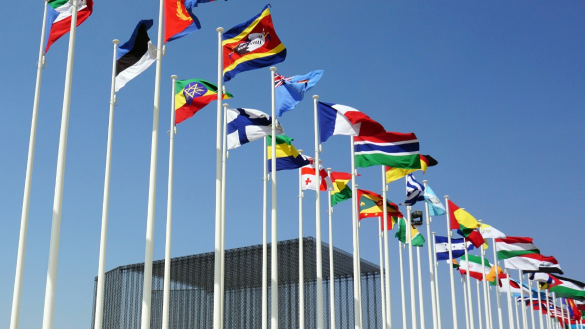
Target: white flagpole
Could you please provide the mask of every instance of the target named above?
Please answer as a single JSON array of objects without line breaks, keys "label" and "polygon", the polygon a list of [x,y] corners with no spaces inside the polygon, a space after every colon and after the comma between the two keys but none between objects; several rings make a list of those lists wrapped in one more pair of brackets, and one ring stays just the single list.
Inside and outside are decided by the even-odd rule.
[{"label": "white flagpole", "polygon": [[539,317],[539,321],[540,329],[544,329],[544,324],[542,316],[542,303],[540,286],[538,282],[536,282],[536,284],[538,297],[539,313],[538,311]]},{"label": "white flagpole", "polygon": [[56,290],[57,273],[59,250],[60,232],[62,209],[63,190],[65,170],[65,164],[67,141],[71,97],[72,77],[78,8],[79,4],[79,0],[71,0],[73,9],[71,19],[69,44],[64,93],[60,134],[57,165],[56,179],[54,197],[52,223],[49,254],[49,258],[46,285],[43,321],[43,329],[52,329],[53,325],[54,311],[54,306]]},{"label": "white flagpole", "polygon": [[170,292],[171,259],[171,244],[172,222],[172,208],[173,186],[174,153],[174,135],[176,134],[175,117],[175,82],[177,78],[177,75],[172,75],[171,102],[171,115],[169,137],[170,141],[169,150],[169,163],[168,186],[167,209],[166,237],[165,250],[165,263],[164,270],[163,293],[163,304],[162,325],[162,329],[169,329],[169,314]]},{"label": "white flagpole", "polygon": [[550,329],[552,326],[551,320],[549,314],[550,316],[550,301],[549,296],[548,289],[545,289],[546,299],[546,303],[547,315],[546,320],[547,318],[547,329]]},{"label": "white flagpole", "polygon": [[528,323],[523,293],[523,282],[522,278],[523,276],[523,272],[524,271],[520,270],[518,271],[519,275],[520,295],[521,304],[522,316],[523,327],[524,329],[528,329]]},{"label": "white flagpole", "polygon": [[[432,310],[433,320],[433,328],[436,329],[438,328],[437,317],[437,305],[438,301],[436,295],[435,281],[433,261],[433,257],[432,250],[431,246],[433,242],[429,241],[427,245],[428,251],[428,258],[430,279],[431,297]],[[432,218],[429,213],[429,204],[425,201],[424,203],[426,220],[427,236],[430,240],[431,236],[431,232],[430,225],[432,221]],[[426,190],[427,184],[427,180],[423,180],[424,186]],[[434,236],[433,239],[434,242]]]},{"label": "white flagpole", "polygon": [[[479,329],[483,329],[483,321],[482,316],[481,301],[480,284],[479,280],[476,280],[476,285],[477,303],[478,317]],[[489,328],[489,326],[490,325],[486,324],[486,328]],[[487,312],[486,314],[486,321],[487,319]]]},{"label": "white flagpole", "polygon": [[359,270],[359,244],[358,237],[357,194],[357,188],[356,184],[357,172],[355,165],[354,136],[350,136],[351,158],[351,172],[353,176],[352,183],[352,221],[353,243],[353,264],[354,280],[353,284],[354,296],[354,313],[355,329],[362,329],[361,308],[361,291],[360,287],[361,283],[361,276]]},{"label": "white flagpole", "polygon": [[[298,173],[299,171],[299,329],[305,329],[305,313],[304,278],[304,265],[303,242],[303,203],[304,193],[302,189],[302,168],[299,168]],[[299,154],[302,154],[303,150],[298,150]]]},{"label": "white flagpole", "polygon": [[[529,294],[529,298],[530,306],[528,309],[530,311],[531,323],[532,329],[536,329],[535,319],[534,318],[534,313],[532,309],[533,301],[532,291],[531,280],[528,279]],[[525,304],[524,300],[523,303],[524,304]]]},{"label": "white flagpole", "polygon": [[[492,238],[493,248],[494,261],[494,265],[496,270],[496,287],[497,305],[498,309],[497,311],[498,315],[498,319],[499,329],[503,329],[503,321],[501,301],[501,294],[499,282],[498,265],[499,267],[498,262],[496,246],[495,238]],[[510,312],[511,311],[510,304],[509,306],[509,326],[513,329],[513,323],[512,316]]]},{"label": "white flagpole", "polygon": [[226,176],[226,171],[227,159],[229,155],[227,148],[227,111],[228,103],[223,103],[223,121],[222,144],[222,164],[221,195],[221,261],[220,300],[220,309],[221,315],[220,320],[222,329],[224,326],[224,313],[225,287],[224,283],[225,279],[225,214]]},{"label": "white flagpole", "polygon": [[40,94],[42,72],[45,62],[44,49],[45,45],[47,6],[47,0],[45,0],[41,37],[37,67],[37,73],[33,106],[27,163],[21,219],[15,278],[12,307],[11,314],[10,329],[18,329],[19,321],[21,296],[25,254],[29,211],[31,190],[32,174],[36,136],[36,132]]},{"label": "white flagpole", "polygon": [[[552,296],[553,304],[553,308],[555,316],[554,319],[557,319],[556,312],[557,312],[556,301],[556,295],[553,291]],[[551,320],[553,324],[555,322]]]},{"label": "white flagpole", "polygon": [[222,204],[221,200],[222,182],[222,111],[223,89],[223,67],[222,44],[222,36],[224,29],[220,27],[215,30],[218,32],[218,93],[216,131],[216,175],[215,214],[215,229],[214,274],[214,306],[213,329],[222,329],[221,299],[221,279],[223,271],[222,260],[222,233]]},{"label": "white flagpole", "polygon": [[382,166],[383,198],[383,213],[385,214],[384,227],[384,242],[385,264],[384,278],[385,282],[386,320],[386,326],[388,329],[392,329],[392,320],[391,297],[390,274],[389,254],[388,245],[388,229],[389,231],[387,216],[387,199],[388,185],[386,182],[386,165]]},{"label": "white flagpole", "polygon": [[420,255],[420,251],[421,247],[417,247],[416,250],[417,262],[418,282],[418,286],[419,308],[419,314],[421,323],[420,327],[422,328],[426,328],[425,320],[424,305],[422,277]]},{"label": "white flagpole", "polygon": [[406,311],[405,290],[404,276],[403,255],[403,250],[404,248],[401,242],[399,240],[398,244],[399,248],[400,269],[401,289],[401,297],[402,313],[402,317],[403,329],[407,329],[407,318]]},{"label": "white flagpole", "polygon": [[435,286],[436,312],[437,310],[437,321],[438,329],[442,329],[441,311],[440,307],[440,303],[438,279],[438,263],[436,257],[436,248],[435,237],[436,233],[432,231],[432,239],[433,249],[431,257],[432,257],[434,265],[434,279],[437,284]]},{"label": "white flagpole", "polygon": [[507,293],[508,305],[509,312],[510,328],[514,327],[512,316],[515,315],[516,325],[517,328],[519,329],[521,328],[519,320],[518,307],[517,303],[516,302],[513,308],[512,305],[513,301],[512,298],[511,287],[510,283],[511,279],[508,269],[506,269],[506,273],[508,280],[508,289]]},{"label": "white flagpole", "polygon": [[[330,329],[336,329],[335,304],[334,277],[334,261],[333,238],[333,234],[332,217],[333,209],[331,203],[331,194],[328,190],[327,194],[328,200],[329,228],[329,258],[330,286]],[[328,176],[331,177],[331,168],[327,168]]]},{"label": "white flagpole", "polygon": [[467,285],[467,299],[469,306],[469,308],[470,328],[473,329],[475,328],[475,323],[474,316],[472,299],[471,292],[472,288],[471,287],[469,272],[469,263],[467,246],[465,243],[464,248],[464,249],[466,260],[468,263],[468,268],[465,277]]},{"label": "white flagpole", "polygon": [[[483,280],[482,280],[484,300],[485,307],[486,321],[486,327],[490,329],[493,329],[492,314],[490,293],[488,286],[486,277],[485,268],[484,267],[482,277],[483,275]],[[485,256],[485,250],[482,245],[480,251],[482,264],[484,264]],[[497,270],[495,273],[496,273],[497,276]]]},{"label": "white flagpole", "polygon": [[104,293],[105,265],[107,234],[108,217],[111,162],[111,156],[113,132],[114,112],[114,108],[116,104],[115,85],[117,52],[119,40],[113,40],[114,45],[111,83],[110,104],[108,133],[106,159],[103,200],[102,213],[102,221],[100,241],[100,249],[98,265],[98,277],[96,291],[96,304],[94,324],[94,329],[102,329],[103,319],[103,303]]},{"label": "white flagpole", "polygon": [[[382,320],[382,328],[387,329],[387,319],[386,308],[385,287],[384,276],[383,259],[382,236],[383,235],[382,226],[382,221],[384,220],[384,216],[380,217],[379,228],[380,231],[378,235],[379,245],[380,272],[381,274],[380,278],[381,284],[380,283],[381,292],[381,298]],[[383,214],[386,213],[384,210]]]},{"label": "white flagpole", "polygon": [[315,160],[314,164],[315,168],[315,174],[314,178],[316,185],[316,201],[315,205],[316,219],[316,266],[317,288],[316,286],[317,298],[316,304],[317,310],[317,329],[323,329],[323,284],[322,261],[322,249],[321,226],[321,215],[320,192],[320,164],[319,155],[320,151],[319,132],[318,121],[317,104],[319,96],[314,94],[313,98],[314,102],[314,119],[315,149]]},{"label": "white flagpole", "polygon": [[412,243],[412,239],[411,212],[412,207],[407,205],[407,223],[406,228],[407,238],[409,253],[409,266],[410,288],[410,295],[411,313],[412,329],[418,329],[416,311],[416,294],[414,273],[413,254]]},{"label": "white flagpole", "polygon": [[271,164],[272,176],[272,184],[271,191],[272,195],[271,206],[271,217],[272,221],[271,226],[271,329],[278,329],[278,322],[279,318],[278,307],[278,266],[277,243],[277,206],[276,153],[276,129],[277,123],[275,105],[275,86],[274,82],[276,67],[271,67],[271,88],[272,126],[272,130],[271,134],[272,138],[272,160]]},{"label": "white flagpole", "polygon": [[[456,301],[453,270],[451,268],[449,271],[450,275],[451,291],[452,306],[453,326],[454,329],[458,329]],[[448,202],[449,196],[446,194],[445,199],[447,229],[448,245],[450,265],[453,263],[452,251],[451,238],[452,235],[450,222],[449,207]],[[467,245],[465,243],[464,248],[467,249]]]},{"label": "white flagpole", "polygon": [[[262,177],[263,185],[263,206],[262,210],[263,216],[263,228],[262,232],[263,236],[263,249],[262,256],[263,254],[262,267],[262,329],[268,329],[268,298],[267,289],[268,285],[267,272],[267,183],[269,179],[267,171],[267,137],[262,138],[264,142],[263,149],[263,179]],[[300,247],[302,252],[302,243]],[[303,291],[300,288],[299,292]]]},{"label": "white flagpole", "polygon": [[468,329],[470,328],[469,309],[467,294],[467,287],[465,279],[462,277],[461,276],[461,281],[463,286],[464,302],[465,310],[466,328]]}]

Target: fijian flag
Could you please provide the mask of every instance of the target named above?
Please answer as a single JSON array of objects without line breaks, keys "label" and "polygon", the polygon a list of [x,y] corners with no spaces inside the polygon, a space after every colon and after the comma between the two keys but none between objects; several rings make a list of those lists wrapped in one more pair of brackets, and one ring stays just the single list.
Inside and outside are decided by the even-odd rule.
[{"label": "fijian flag", "polygon": [[[247,143],[254,141],[271,134],[272,126],[272,120],[270,116],[263,112],[257,110],[251,109],[237,108],[239,109],[228,109],[226,114],[227,124],[227,149],[233,149]],[[276,134],[283,134],[284,132],[282,126],[278,125],[276,128]]]},{"label": "fijian flag", "polygon": [[129,41],[121,45],[118,50],[116,69],[115,91],[117,92],[131,80],[147,69],[156,59],[156,49],[150,40],[147,31],[153,26],[153,19],[149,20],[141,20],[136,27]]},{"label": "fijian flag", "polygon": [[412,174],[408,174],[406,181],[406,199],[401,205],[409,206],[413,206],[417,201],[425,201],[424,194],[424,186],[417,182]]}]

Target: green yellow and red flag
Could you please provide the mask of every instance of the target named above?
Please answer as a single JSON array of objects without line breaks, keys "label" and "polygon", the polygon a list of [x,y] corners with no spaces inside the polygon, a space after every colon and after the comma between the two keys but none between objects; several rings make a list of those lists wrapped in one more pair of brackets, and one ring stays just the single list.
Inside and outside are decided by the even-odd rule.
[{"label": "green yellow and red flag", "polygon": [[[197,112],[207,105],[212,101],[217,99],[217,86],[207,81],[198,79],[191,79],[187,80],[177,80],[175,83],[175,125],[193,116]],[[223,96],[223,99],[228,99],[233,97],[231,94],[226,92]]]},{"label": "green yellow and red flag", "polygon": [[[371,217],[383,217],[383,198],[381,195],[365,190],[358,189],[358,196],[357,200],[358,204],[359,219]],[[387,199],[387,218],[389,223],[392,216],[403,218],[402,213],[398,210],[398,206],[394,203]]]}]

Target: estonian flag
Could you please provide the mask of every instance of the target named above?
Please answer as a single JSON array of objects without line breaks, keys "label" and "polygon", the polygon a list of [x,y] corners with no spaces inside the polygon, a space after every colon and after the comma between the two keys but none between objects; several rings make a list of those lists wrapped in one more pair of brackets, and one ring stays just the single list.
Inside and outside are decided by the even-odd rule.
[{"label": "estonian flag", "polygon": [[115,91],[117,92],[131,80],[147,69],[156,59],[156,48],[150,40],[147,31],[153,26],[153,19],[148,20],[141,20],[136,27],[129,41],[121,45],[118,51],[116,67],[116,72]]}]

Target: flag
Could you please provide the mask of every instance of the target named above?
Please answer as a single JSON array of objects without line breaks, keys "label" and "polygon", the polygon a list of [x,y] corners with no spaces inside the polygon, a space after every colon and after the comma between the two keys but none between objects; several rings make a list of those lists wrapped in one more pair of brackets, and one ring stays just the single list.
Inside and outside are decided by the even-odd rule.
[{"label": "flag", "polygon": [[[407,222],[405,218],[398,218],[398,229],[395,235],[395,237],[399,239],[402,243],[408,244],[410,241],[407,240],[408,236],[407,227]],[[411,230],[410,234],[412,243],[412,246],[418,247],[422,247],[424,245],[425,239],[416,228],[411,225]]]},{"label": "flag", "polygon": [[115,91],[117,92],[131,80],[147,69],[156,59],[156,48],[151,42],[147,32],[153,26],[153,19],[149,20],[141,20],[136,27],[133,32],[130,40],[121,45],[118,49],[116,65]]},{"label": "flag", "polygon": [[482,223],[479,228],[479,230],[484,239],[487,238],[491,238],[495,239],[506,238],[506,235],[488,224]]},{"label": "flag", "polygon": [[[381,195],[368,191],[359,189],[357,190],[358,194],[357,198],[358,206],[359,220],[369,217],[382,217],[383,211],[383,198]],[[387,199],[387,216],[388,220],[391,216],[403,217],[402,213],[398,210],[398,206]]]},{"label": "flag", "polygon": [[[435,236],[435,244],[436,254],[437,260],[449,260],[448,237],[440,236]],[[467,250],[469,251],[474,249],[474,245],[463,239],[451,239],[451,243],[452,255],[453,259],[458,258],[465,254],[465,246],[467,246]]]},{"label": "flag", "polygon": [[387,132],[374,136],[359,136],[355,137],[354,141],[355,161],[356,167],[369,167],[375,165],[384,165],[397,168],[416,169],[420,169],[421,165],[420,163],[419,144],[417,137],[414,133],[404,133]]},{"label": "flag", "polygon": [[275,105],[277,117],[281,117],[284,112],[294,109],[299,102],[303,99],[305,92],[309,90],[319,81],[323,74],[324,70],[315,70],[303,75],[298,75],[290,77],[285,77],[275,73]]},{"label": "flag", "polygon": [[467,254],[467,258],[464,254],[459,261],[459,266],[460,264],[459,270],[462,275],[468,274],[472,277],[478,280],[482,281],[485,272],[486,276],[491,267],[491,265],[488,260],[484,258],[482,265],[481,257]]},{"label": "flag", "polygon": [[[272,128],[272,120],[270,116],[263,112],[257,110],[251,109],[237,108],[239,109],[228,109],[226,113],[227,127],[226,126],[227,142],[227,150],[236,148],[242,145],[259,139],[271,134]],[[282,126],[278,125],[276,128],[276,134],[283,134],[284,132]]]},{"label": "flag", "polygon": [[[46,24],[48,30],[46,44],[45,53],[47,53],[51,45],[64,35],[70,31],[73,8],[72,3],[68,0],[48,0]],[[93,0],[85,0],[85,2],[78,5],[77,20],[77,27],[81,24],[92,14],[93,8]]]},{"label": "flag", "polygon": [[557,297],[561,297],[570,298],[578,300],[585,300],[585,283],[575,280],[558,276],[550,275],[553,280],[549,287],[550,292],[554,292]]},{"label": "flag", "polygon": [[[313,190],[317,190],[317,183],[315,179],[315,162],[313,158],[308,157],[310,162],[308,165],[301,167],[301,179],[302,183],[301,187],[303,191],[309,189]],[[322,165],[319,165],[319,191],[333,191],[334,189],[331,179]]]},{"label": "flag", "polygon": [[548,289],[548,285],[553,283],[553,280],[551,275],[547,273],[532,272],[529,277],[531,281],[535,281],[541,284],[541,289]]},{"label": "flag", "polygon": [[373,120],[362,112],[348,106],[337,104],[318,102],[317,107],[320,135],[321,142],[325,142],[333,135],[371,136],[385,133],[384,127],[379,123]]},{"label": "flag", "polygon": [[432,189],[427,185],[424,192],[424,196],[425,200],[429,205],[429,215],[432,216],[440,216],[445,214],[446,212],[445,208],[438,197],[436,195]]},{"label": "flag", "polygon": [[521,293],[524,296],[530,296],[530,293],[533,292],[527,285],[523,283],[521,290],[519,282],[513,279],[506,275],[500,277],[501,292],[510,293],[515,297],[520,296]]},{"label": "flag", "polygon": [[480,226],[479,222],[470,214],[465,210],[460,208],[456,205],[450,200],[448,200],[448,204],[450,215],[450,220],[451,230],[455,229],[459,230],[459,233],[473,243],[476,248],[478,248],[484,243],[484,239],[479,232],[474,229]]},{"label": "flag", "polygon": [[513,269],[522,270],[526,272],[537,271],[542,272],[557,273],[562,274],[563,272],[561,270],[557,260],[552,256],[544,256],[540,254],[526,254],[518,256],[509,258],[504,260],[504,264],[505,268],[509,269]]},{"label": "flag", "polygon": [[[301,155],[291,143],[293,139],[286,135],[276,135],[276,171],[296,169],[304,166],[310,164],[309,158]],[[272,136],[268,134],[267,139],[268,171],[271,172],[272,168]]]},{"label": "flag", "polygon": [[350,186],[348,184],[352,177],[351,173],[335,172],[331,172],[330,176],[332,181],[334,190],[331,193],[331,205],[333,206],[340,202],[351,199],[352,195],[352,191]]},{"label": "flag", "polygon": [[492,266],[489,272],[487,273],[486,278],[486,279],[490,284],[491,285],[495,286],[497,283],[497,282],[496,278],[500,276],[503,272],[500,266]]},{"label": "flag", "polygon": [[422,170],[425,174],[428,167],[437,165],[439,161],[437,161],[429,155],[420,155],[421,167],[420,169],[408,169],[388,167],[386,169],[386,182],[389,183],[399,179],[405,176],[410,173],[414,172],[418,170]]},{"label": "flag", "polygon": [[286,49],[276,34],[274,28],[271,15],[267,4],[262,11],[262,12],[246,22],[238,25],[232,28],[223,34],[223,39],[222,43],[223,51],[223,73],[225,82],[229,81],[241,72],[270,66],[284,61],[286,57]]},{"label": "flag", "polygon": [[562,298],[562,300],[563,304],[567,306],[568,312],[571,319],[579,320],[582,318],[582,314],[578,307],[577,306],[574,300],[570,298]]},{"label": "flag", "polygon": [[495,238],[496,246],[497,256],[499,260],[504,260],[510,258],[528,254],[539,254],[540,252],[538,248],[533,244],[533,239],[528,237],[508,237],[504,238]]},{"label": "flag", "polygon": [[[187,80],[176,80],[174,89],[175,93],[175,125],[191,117],[200,110],[212,101],[217,99],[217,86],[207,81],[198,79],[191,79]],[[223,94],[223,99],[228,99],[233,97],[231,94],[227,92]]]},{"label": "flag", "polygon": [[193,13],[193,8],[197,6],[197,2],[210,2],[208,1],[186,0],[166,0],[164,3],[165,25],[165,30],[164,41],[165,43],[185,36],[201,28],[200,22]]},{"label": "flag", "polygon": [[412,174],[408,174],[406,181],[406,200],[400,205],[408,206],[412,206],[418,201],[424,201],[424,186],[415,180],[414,176]]}]

